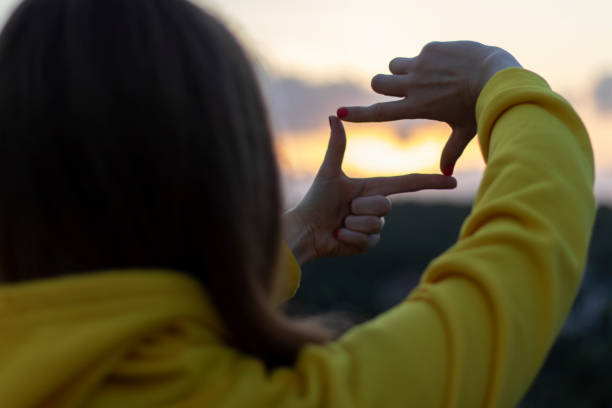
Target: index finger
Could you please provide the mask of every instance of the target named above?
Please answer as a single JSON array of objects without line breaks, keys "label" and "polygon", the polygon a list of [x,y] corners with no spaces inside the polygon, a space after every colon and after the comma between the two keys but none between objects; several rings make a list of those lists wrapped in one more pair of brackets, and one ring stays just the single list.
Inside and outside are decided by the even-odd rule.
[{"label": "index finger", "polygon": [[388,195],[409,192],[419,191],[425,189],[452,189],[457,186],[457,182],[455,178],[436,174],[408,174],[406,175],[387,177],[377,177],[364,179],[365,183],[364,195]]},{"label": "index finger", "polygon": [[343,107],[337,110],[337,116],[344,121],[355,122],[375,122],[392,121],[402,119],[411,119],[420,118],[419,113],[415,109],[417,104],[413,103],[406,98],[387,102],[382,102],[367,106],[361,106]]}]

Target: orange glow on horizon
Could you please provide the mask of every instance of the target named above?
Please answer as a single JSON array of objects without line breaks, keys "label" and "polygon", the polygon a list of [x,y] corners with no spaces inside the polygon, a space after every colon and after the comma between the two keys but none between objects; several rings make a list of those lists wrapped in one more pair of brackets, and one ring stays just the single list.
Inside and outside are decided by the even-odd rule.
[{"label": "orange glow on horizon", "polygon": [[[409,136],[402,137],[397,130],[387,124],[345,124],[347,136],[347,147],[342,168],[346,174],[353,177],[387,176],[408,173],[439,173],[439,163],[440,155],[450,133],[449,127],[443,124],[433,122],[412,130]],[[329,138],[328,128],[314,131],[287,133],[277,139],[277,148],[279,152],[281,167],[284,171],[296,176],[308,176],[316,173],[323,160]],[[477,142],[472,141],[458,162],[456,169],[460,171],[480,170],[484,167],[483,160]]]}]

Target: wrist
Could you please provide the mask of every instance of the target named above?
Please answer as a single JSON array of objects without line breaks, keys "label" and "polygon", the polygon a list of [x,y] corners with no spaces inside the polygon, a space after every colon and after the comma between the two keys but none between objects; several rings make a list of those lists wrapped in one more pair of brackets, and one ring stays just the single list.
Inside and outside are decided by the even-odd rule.
[{"label": "wrist", "polygon": [[482,67],[478,82],[475,91],[475,100],[477,100],[480,94],[490,79],[498,72],[507,68],[515,67],[522,68],[519,62],[509,53],[501,48],[491,46],[492,50],[484,59],[481,66]]},{"label": "wrist", "polygon": [[304,220],[297,207],[288,211],[282,216],[283,232],[283,239],[300,265],[302,265],[316,257],[316,252],[314,248],[314,242],[313,229]]}]

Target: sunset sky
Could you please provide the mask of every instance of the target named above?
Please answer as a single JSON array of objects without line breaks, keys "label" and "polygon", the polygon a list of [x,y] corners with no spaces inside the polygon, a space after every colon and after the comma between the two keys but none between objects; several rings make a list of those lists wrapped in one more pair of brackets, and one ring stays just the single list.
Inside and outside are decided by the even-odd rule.
[{"label": "sunset sky", "polygon": [[[264,89],[268,92],[272,118],[276,128],[282,167],[290,177],[290,185],[298,196],[308,183],[320,162],[326,146],[328,135],[326,115],[333,114],[338,106],[372,102],[386,99],[373,94],[369,87],[370,78],[376,73],[387,72],[388,61],[396,56],[415,56],[428,41],[470,39],[503,47],[515,55],[525,68],[535,71],[547,79],[553,88],[570,100],[583,119],[591,135],[596,158],[597,176],[596,191],[601,202],[612,203],[612,79],[606,88],[604,79],[612,77],[612,1],[594,0],[582,2],[561,0],[551,1],[516,0],[512,2],[480,1],[430,1],[426,3],[406,0],[335,0],[296,1],[292,0],[208,0],[200,2],[223,18],[242,41],[266,74]],[[409,172],[437,172],[439,155],[448,134],[448,126],[438,123],[420,122],[416,124],[363,124],[347,126],[348,144],[344,169],[351,176],[387,175]],[[468,201],[472,198],[483,168],[483,162],[476,141],[472,143],[458,164],[456,172],[460,187],[458,191],[433,194],[419,193],[417,197]]]},{"label": "sunset sky", "polygon": [[[327,116],[343,105],[367,104],[388,99],[374,94],[369,88],[370,79],[375,73],[386,72],[389,60],[396,56],[416,56],[426,42],[469,39],[506,48],[527,68],[545,77],[553,88],[571,101],[589,130],[595,152],[597,173],[596,191],[599,201],[612,205],[612,23],[612,0],[590,0],[580,2],[565,0],[515,0],[511,2],[433,0],[425,3],[407,0],[308,0],[196,0],[222,18],[245,45],[257,67],[267,99],[274,128],[289,201],[299,198],[311,180],[322,159],[328,139]],[[345,173],[354,176],[390,175],[413,172],[438,172],[439,156],[449,131],[445,124],[425,121],[404,121],[391,124],[347,124],[348,145],[344,165]],[[413,198],[464,201],[472,199],[483,169],[483,163],[478,146],[474,140],[459,162],[455,172],[460,187],[455,191],[414,193]],[[15,1],[0,0],[0,20],[4,21]]]}]

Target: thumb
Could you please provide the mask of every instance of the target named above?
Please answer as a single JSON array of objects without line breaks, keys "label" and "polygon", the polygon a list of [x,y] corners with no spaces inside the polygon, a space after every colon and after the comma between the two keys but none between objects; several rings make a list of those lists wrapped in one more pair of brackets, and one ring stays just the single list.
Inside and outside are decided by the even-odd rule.
[{"label": "thumb", "polygon": [[440,168],[443,174],[447,176],[452,175],[454,168],[456,162],[463,152],[466,147],[474,136],[476,132],[475,127],[463,127],[459,128],[454,128],[449,139],[446,144],[441,155]]},{"label": "thumb", "polygon": [[335,116],[330,116],[329,119],[331,131],[330,138],[324,160],[319,172],[324,172],[328,174],[336,173],[341,171],[342,162],[346,147],[346,136],[344,128],[340,120]]}]

